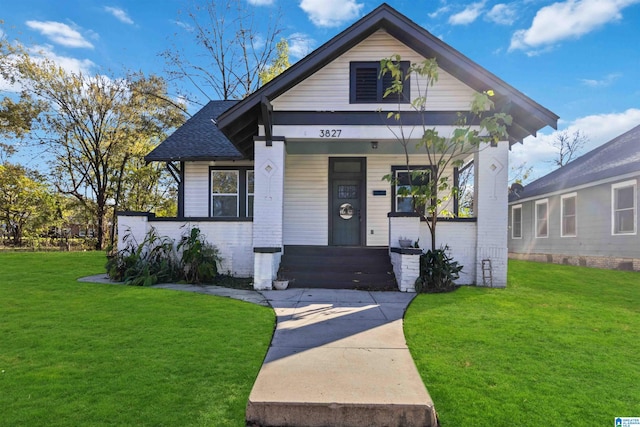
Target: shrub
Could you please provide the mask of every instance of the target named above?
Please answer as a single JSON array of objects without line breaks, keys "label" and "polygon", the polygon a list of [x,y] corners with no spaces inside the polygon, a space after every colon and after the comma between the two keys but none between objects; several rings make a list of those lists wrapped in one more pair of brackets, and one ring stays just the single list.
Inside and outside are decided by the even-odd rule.
[{"label": "shrub", "polygon": [[123,237],[126,247],[115,253],[109,254],[106,266],[108,276],[115,281],[121,281],[128,285],[141,286],[148,286],[158,283],[180,281],[185,281],[189,283],[197,283],[210,282],[218,276],[217,263],[221,260],[217,248],[204,240],[199,228],[193,228],[182,236],[176,248],[181,254],[179,260],[174,246],[175,242],[170,237],[160,236],[152,227],[145,237],[144,241],[138,244],[130,233]]},{"label": "shrub", "polygon": [[186,282],[191,283],[197,283],[208,282],[214,279],[217,275],[217,263],[221,260],[217,248],[204,240],[199,228],[192,228],[187,234],[183,235],[177,247],[178,251],[182,251],[181,258],[181,265]]},{"label": "shrub", "polygon": [[138,244],[130,233],[123,238],[127,246],[113,255],[109,255],[106,267],[108,276],[115,281],[122,281],[126,284],[137,286],[149,286],[161,282],[173,281],[178,275],[179,267],[173,245],[173,240],[165,236],[159,236],[155,229],[151,228],[142,243]]},{"label": "shrub", "polygon": [[433,251],[431,250],[420,256],[420,274],[415,283],[416,292],[427,293],[449,292],[457,289],[454,281],[459,278],[459,274],[463,267],[456,261],[447,254],[448,246]]}]

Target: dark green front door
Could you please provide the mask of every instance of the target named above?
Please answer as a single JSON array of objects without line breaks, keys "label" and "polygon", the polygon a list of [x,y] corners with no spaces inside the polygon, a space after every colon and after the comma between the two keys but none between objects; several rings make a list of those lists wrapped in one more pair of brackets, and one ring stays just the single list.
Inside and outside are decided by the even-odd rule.
[{"label": "dark green front door", "polygon": [[365,200],[365,163],[363,158],[332,158],[330,162],[329,178],[330,182],[329,224],[330,232],[330,244],[337,246],[359,246],[364,244]]}]

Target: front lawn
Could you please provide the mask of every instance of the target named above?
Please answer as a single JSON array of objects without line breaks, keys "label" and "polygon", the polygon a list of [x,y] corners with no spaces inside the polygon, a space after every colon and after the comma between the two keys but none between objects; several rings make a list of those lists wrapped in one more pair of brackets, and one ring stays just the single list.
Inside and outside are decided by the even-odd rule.
[{"label": "front lawn", "polygon": [[416,364],[433,399],[443,426],[612,426],[616,416],[640,416],[640,273],[614,271],[516,261],[509,262],[509,282],[507,290],[465,287],[451,294],[418,295],[409,308],[405,320],[405,335]]},{"label": "front lawn", "polygon": [[247,399],[269,344],[275,321],[272,309],[230,299],[158,289],[78,283],[75,278],[104,272],[105,256],[100,252],[81,253],[0,253],[0,409],[0,425],[95,426],[133,425],[172,426],[206,425],[211,426],[243,426]]}]

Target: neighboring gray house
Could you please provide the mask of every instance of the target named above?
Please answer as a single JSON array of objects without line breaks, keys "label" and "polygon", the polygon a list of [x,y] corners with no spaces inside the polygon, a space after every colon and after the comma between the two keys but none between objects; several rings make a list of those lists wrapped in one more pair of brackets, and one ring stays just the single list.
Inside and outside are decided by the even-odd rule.
[{"label": "neighboring gray house", "polygon": [[638,180],[640,176],[640,125],[551,173],[523,187],[517,185],[512,187],[509,198],[509,252],[511,258],[616,269],[640,271],[640,236],[638,232]]},{"label": "neighboring gray house", "polygon": [[[405,126],[416,126],[416,143],[423,122],[449,137],[461,114],[468,114],[474,94],[491,89],[495,94],[497,107],[513,116],[506,140],[493,144],[483,143],[480,149],[459,159],[474,164],[475,218],[455,218],[438,224],[438,244],[450,246],[453,256],[465,266],[460,284],[483,283],[482,260],[492,260],[492,286],[506,286],[507,269],[507,193],[498,189],[508,186],[508,147],[547,126],[555,127],[558,117],[384,3],[242,101],[216,101],[208,104],[145,158],[149,161],[165,161],[179,183],[178,218],[158,218],[146,213],[120,213],[118,220],[119,237],[130,234],[140,242],[151,228],[175,239],[188,227],[199,227],[209,241],[217,246],[223,258],[221,270],[238,276],[253,277],[255,289],[269,289],[279,271],[286,270],[297,286],[361,286],[397,280],[399,290],[412,291],[418,273],[420,249],[399,247],[399,237],[429,242],[428,228],[397,193],[408,174],[404,154],[395,136],[400,132],[398,122],[388,117],[388,112],[401,110]],[[437,58],[439,79],[431,90],[424,112],[411,111],[411,105],[381,96],[389,83],[379,77],[380,60],[398,53],[404,61],[420,63],[426,58]],[[414,75],[405,81],[407,99],[415,99],[424,80]],[[411,152],[411,168],[433,168],[424,152]],[[382,178],[391,173],[398,179],[397,187]],[[454,182],[459,170],[452,168],[447,172]]]}]

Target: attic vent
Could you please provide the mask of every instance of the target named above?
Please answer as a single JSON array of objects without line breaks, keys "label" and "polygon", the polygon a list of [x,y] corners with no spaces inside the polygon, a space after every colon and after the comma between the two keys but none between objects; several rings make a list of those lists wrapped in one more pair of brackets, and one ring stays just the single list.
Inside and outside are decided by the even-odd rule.
[{"label": "attic vent", "polygon": [[[350,62],[350,103],[395,103],[399,102],[406,103],[410,103],[410,79],[404,80],[403,93],[400,95],[384,97],[384,93],[388,87],[392,85],[392,77],[388,73],[380,78],[380,62]],[[409,61],[402,61],[401,66],[405,72],[409,69]]]},{"label": "attic vent", "polygon": [[362,67],[355,70],[356,87],[355,88],[355,102],[375,102],[378,98],[378,92],[377,88],[378,84],[378,71],[376,67],[371,68],[367,67]]}]

